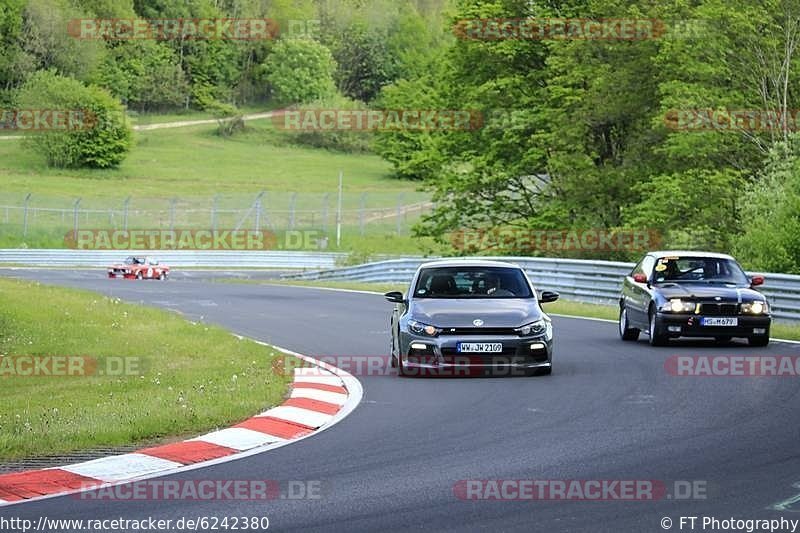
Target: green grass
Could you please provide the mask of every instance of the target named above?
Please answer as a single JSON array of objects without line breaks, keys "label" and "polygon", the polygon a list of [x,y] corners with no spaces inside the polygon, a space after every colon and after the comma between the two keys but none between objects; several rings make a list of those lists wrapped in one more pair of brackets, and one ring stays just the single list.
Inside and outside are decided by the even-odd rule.
[{"label": "green grass", "polygon": [[[25,281],[0,279],[0,426],[0,460],[49,455],[96,447],[143,443],[175,436],[194,435],[239,421],[282,401],[290,378],[273,371],[271,364],[278,352],[248,340],[239,340],[223,329],[202,324],[192,324],[173,313],[125,303],[83,291],[53,287]],[[106,367],[104,361],[125,361],[130,371],[138,364],[138,371],[70,376],[16,376],[6,357],[47,355],[93,357],[101,370]]]},{"label": "green grass", "polygon": [[72,170],[48,168],[40,157],[23,149],[20,141],[7,141],[0,143],[0,178],[3,182],[3,193],[32,193],[36,196],[59,196],[69,203],[70,199],[114,198],[120,201],[129,195],[136,198],[206,197],[210,200],[215,194],[255,194],[263,190],[269,191],[309,193],[333,193],[337,190],[339,169],[344,172],[344,192],[349,193],[386,193],[415,192],[417,184],[390,178],[388,164],[377,156],[369,154],[346,154],[296,146],[286,143],[272,128],[268,121],[251,122],[247,132],[230,138],[221,138],[214,133],[216,127],[211,125],[136,132],[134,148],[119,168],[100,170]]}]

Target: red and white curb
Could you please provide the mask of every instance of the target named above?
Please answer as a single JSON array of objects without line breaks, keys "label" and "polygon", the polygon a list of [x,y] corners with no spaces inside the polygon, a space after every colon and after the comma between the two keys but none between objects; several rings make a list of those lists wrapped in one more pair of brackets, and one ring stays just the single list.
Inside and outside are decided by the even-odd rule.
[{"label": "red and white curb", "polygon": [[205,467],[243,458],[286,445],[332,427],[353,411],[363,397],[363,390],[359,381],[348,373],[336,367],[309,357],[276,347],[280,351],[311,363],[313,367],[296,368],[290,396],[283,404],[272,408],[232,427],[216,431],[185,441],[142,449],[135,452],[59,467],[26,471],[0,475],[0,507],[30,501],[93,490],[105,486],[142,480]]}]

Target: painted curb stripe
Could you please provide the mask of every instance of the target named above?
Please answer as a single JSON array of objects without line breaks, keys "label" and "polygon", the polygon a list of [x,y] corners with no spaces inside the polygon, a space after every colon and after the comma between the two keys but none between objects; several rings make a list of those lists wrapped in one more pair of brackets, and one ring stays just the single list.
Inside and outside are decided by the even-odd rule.
[{"label": "painted curb stripe", "polygon": [[336,414],[340,410],[341,405],[313,399],[303,398],[291,398],[284,402],[284,406],[301,408],[332,415]]},{"label": "painted curb stripe", "polygon": [[100,484],[99,480],[58,469],[45,469],[9,474],[0,476],[0,495],[4,500],[15,501],[50,494],[57,493],[72,489],[78,489]]},{"label": "painted curb stripe", "polygon": [[257,416],[261,417],[263,416],[276,418],[287,421],[297,423],[316,429],[328,423],[334,416],[327,414],[303,408],[288,406],[278,406],[267,411]]},{"label": "painted curb stripe", "polygon": [[130,453],[121,455],[106,457],[82,463],[65,466],[60,468],[69,472],[107,482],[122,481],[154,473],[177,468],[184,465],[180,463],[137,453]]},{"label": "painted curb stripe", "polygon": [[231,427],[207,434],[192,440],[207,442],[241,451],[243,451],[263,445],[280,441],[285,439],[272,435],[239,427]]},{"label": "painted curb stripe", "polygon": [[200,441],[184,441],[171,444],[139,450],[138,453],[182,463],[183,464],[190,464],[218,458],[234,454],[237,450],[208,442]]},{"label": "painted curb stripe", "polygon": [[249,419],[234,427],[240,427],[276,436],[285,439],[295,439],[313,432],[314,428],[312,428],[282,420],[269,417],[258,417]]},{"label": "painted curb stripe", "polygon": [[147,448],[131,453],[101,458],[73,465],[5,474],[0,474],[0,507],[67,494],[84,492],[107,483],[122,483],[136,480],[154,478],[170,473],[197,469],[261,453],[310,436],[333,425],[352,412],[361,400],[364,391],[359,381],[346,372],[326,363],[279,347],[282,352],[296,357],[314,366],[296,370],[289,399],[283,404],[234,426],[184,441]]},{"label": "painted curb stripe", "polygon": [[308,382],[294,382],[292,386],[293,386],[293,390],[300,389],[314,389],[337,393],[348,395],[348,392],[346,388],[342,386],[329,385],[325,384]]},{"label": "painted curb stripe", "polygon": [[315,389],[297,388],[292,390],[291,394],[291,398],[303,398],[320,401],[332,404],[337,406],[341,406],[345,404],[347,400],[347,395]]}]

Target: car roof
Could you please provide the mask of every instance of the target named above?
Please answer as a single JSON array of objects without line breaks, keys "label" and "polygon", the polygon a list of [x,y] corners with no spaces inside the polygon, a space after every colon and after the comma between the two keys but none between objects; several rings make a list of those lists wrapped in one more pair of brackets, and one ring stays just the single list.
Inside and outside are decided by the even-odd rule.
[{"label": "car roof", "polygon": [[682,257],[702,257],[735,260],[731,255],[712,252],[677,250],[668,250],[666,251],[652,251],[647,254],[657,257],[673,256]]},{"label": "car roof", "polygon": [[466,258],[453,258],[433,261],[421,264],[419,268],[452,267],[492,267],[511,268],[522,269],[519,265],[513,263],[493,260],[476,259]]}]

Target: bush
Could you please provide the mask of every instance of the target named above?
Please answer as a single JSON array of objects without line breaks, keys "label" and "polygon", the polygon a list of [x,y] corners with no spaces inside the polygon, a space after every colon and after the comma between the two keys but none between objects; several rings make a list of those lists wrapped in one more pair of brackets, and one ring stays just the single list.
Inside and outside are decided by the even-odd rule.
[{"label": "bush", "polygon": [[[361,153],[370,151],[372,142],[372,132],[354,130],[335,129],[327,131],[304,131],[290,134],[294,143],[317,148],[321,148],[349,153]],[[314,111],[323,109],[332,110],[368,110],[367,106],[361,102],[353,100],[341,95],[336,96],[301,106],[297,109]]]},{"label": "bush", "polygon": [[271,53],[261,67],[261,74],[270,86],[274,98],[281,104],[302,104],[331,97],[335,92],[333,77],[336,68],[336,64],[329,49],[318,42],[308,39],[283,39],[276,43]]},{"label": "bush", "polygon": [[23,146],[44,156],[49,166],[72,168],[82,167],[97,168],[115,167],[123,161],[132,146],[132,132],[126,118],[123,106],[105,90],[95,86],[87,86],[76,80],[60,76],[51,71],[40,71],[30,77],[20,90],[17,105],[21,109],[72,111],[82,111],[88,123],[83,128],[29,132]]}]

